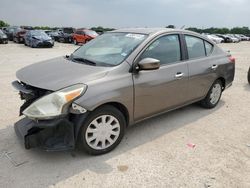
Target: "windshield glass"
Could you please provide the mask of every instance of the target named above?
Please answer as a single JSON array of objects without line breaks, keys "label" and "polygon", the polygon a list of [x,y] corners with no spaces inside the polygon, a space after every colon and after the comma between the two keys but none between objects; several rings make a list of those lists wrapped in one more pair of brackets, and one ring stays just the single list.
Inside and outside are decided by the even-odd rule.
[{"label": "windshield glass", "polygon": [[63,32],[69,34],[75,33],[74,32],[73,28],[63,28]]},{"label": "windshield glass", "polygon": [[31,34],[35,36],[38,36],[47,37],[47,34],[43,31],[31,31]]},{"label": "windshield glass", "polygon": [[90,36],[97,36],[98,34],[94,31],[89,30],[85,30],[85,33]]},{"label": "windshield glass", "polygon": [[147,35],[142,34],[128,33],[106,33],[89,42],[80,48],[72,54],[72,59],[76,58],[79,59],[79,58],[88,60],[93,62],[97,65],[96,66],[100,65],[100,66],[104,65],[109,66],[115,66],[121,63],[147,36]]}]

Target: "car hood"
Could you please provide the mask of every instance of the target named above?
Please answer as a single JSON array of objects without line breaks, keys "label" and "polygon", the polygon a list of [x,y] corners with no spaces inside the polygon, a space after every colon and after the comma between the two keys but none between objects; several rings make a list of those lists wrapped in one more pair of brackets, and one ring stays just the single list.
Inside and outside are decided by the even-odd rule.
[{"label": "car hood", "polygon": [[80,83],[86,84],[89,81],[91,81],[102,78],[107,74],[110,67],[103,67],[87,65],[70,61],[63,57],[62,57],[42,62],[33,64],[23,68],[17,71],[16,75],[18,79],[22,82],[32,86],[44,89],[55,91],[68,86]]},{"label": "car hood", "polygon": [[34,35],[33,37],[40,40],[51,40],[51,37],[47,36],[38,35]]}]

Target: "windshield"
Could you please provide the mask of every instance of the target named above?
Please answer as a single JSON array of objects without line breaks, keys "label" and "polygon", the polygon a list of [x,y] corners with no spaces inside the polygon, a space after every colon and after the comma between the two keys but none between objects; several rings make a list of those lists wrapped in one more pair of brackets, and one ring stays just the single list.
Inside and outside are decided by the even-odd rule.
[{"label": "windshield", "polygon": [[94,31],[89,30],[85,30],[85,33],[90,36],[98,36],[98,34]]},{"label": "windshield", "polygon": [[35,36],[38,36],[47,37],[47,34],[43,31],[31,31],[31,34]]},{"label": "windshield", "polygon": [[75,33],[74,32],[73,28],[63,28],[63,32],[69,34]]},{"label": "windshield", "polygon": [[115,66],[121,63],[126,58],[127,58],[130,53],[148,36],[143,34],[127,33],[106,33],[89,42],[85,45],[81,47],[71,55],[72,59],[86,59],[86,60],[94,62],[96,66],[100,65],[100,66],[104,65],[109,66]]}]

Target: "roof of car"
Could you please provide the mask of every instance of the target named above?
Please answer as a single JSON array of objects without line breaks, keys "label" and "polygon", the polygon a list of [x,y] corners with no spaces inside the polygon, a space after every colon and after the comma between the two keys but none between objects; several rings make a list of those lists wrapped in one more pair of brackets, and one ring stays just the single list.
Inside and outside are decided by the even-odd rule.
[{"label": "roof of car", "polygon": [[[177,31],[181,32],[179,31],[184,31],[184,30],[183,30],[166,28],[123,28],[125,29],[120,29],[112,31],[113,32],[129,32],[134,33],[147,34],[151,34],[161,32],[166,32]],[[186,29],[185,32],[186,31],[187,31]]]}]

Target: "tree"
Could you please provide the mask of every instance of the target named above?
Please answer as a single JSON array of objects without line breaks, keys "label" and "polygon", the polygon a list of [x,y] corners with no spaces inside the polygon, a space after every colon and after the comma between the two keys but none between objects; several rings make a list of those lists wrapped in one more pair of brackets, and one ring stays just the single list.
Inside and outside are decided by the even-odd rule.
[{"label": "tree", "polygon": [[175,29],[175,26],[173,25],[169,25],[167,26],[166,27],[166,28],[170,28]]},{"label": "tree", "polygon": [[0,20],[0,27],[8,27],[10,25],[2,20]]}]

